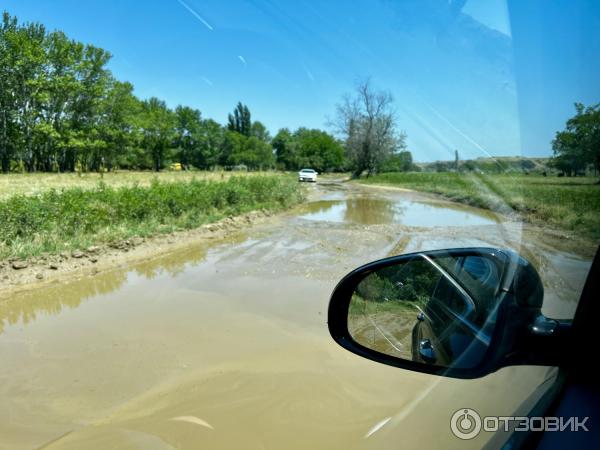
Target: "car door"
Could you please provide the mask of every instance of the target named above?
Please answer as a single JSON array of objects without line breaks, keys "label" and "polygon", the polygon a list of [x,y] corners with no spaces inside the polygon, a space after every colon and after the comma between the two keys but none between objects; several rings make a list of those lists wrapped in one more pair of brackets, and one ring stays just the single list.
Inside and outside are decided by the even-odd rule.
[{"label": "car door", "polygon": [[595,371],[589,365],[589,344],[598,342],[596,331],[596,319],[600,311],[598,303],[598,295],[600,291],[600,246],[597,251],[585,283],[572,324],[573,335],[569,363],[558,367],[555,375],[548,385],[542,386],[530,397],[538,397],[534,402],[529,399],[523,403],[515,415],[525,415],[529,417],[545,416],[543,417],[575,418],[579,423],[583,422],[586,427],[578,431],[557,432],[552,430],[546,431],[534,431],[527,433],[511,433],[509,437],[500,432],[490,440],[485,448],[490,449],[502,447],[509,448],[538,448],[542,450],[549,450],[565,448],[588,448],[597,447],[600,440],[600,430],[597,425],[600,414],[600,389]]}]

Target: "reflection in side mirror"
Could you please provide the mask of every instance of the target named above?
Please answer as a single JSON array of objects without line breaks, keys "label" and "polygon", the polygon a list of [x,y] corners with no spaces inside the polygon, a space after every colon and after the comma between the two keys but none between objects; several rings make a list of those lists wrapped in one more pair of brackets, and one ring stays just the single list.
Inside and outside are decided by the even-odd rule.
[{"label": "reflection in side mirror", "polygon": [[512,251],[487,248],[469,248],[431,251],[404,255],[373,262],[357,269],[342,279],[333,292],[328,310],[328,324],[331,335],[343,347],[365,358],[407,369],[459,378],[476,378],[508,365],[524,364],[555,365],[567,353],[570,324],[546,318],[541,314],[543,287],[537,271],[524,259]]},{"label": "reflection in side mirror", "polygon": [[[442,258],[435,261],[423,255],[419,255],[398,264],[373,271],[360,281],[351,298],[348,313],[348,328],[350,335],[357,343],[381,353],[396,357],[445,367],[449,366],[471,368],[479,365],[489,345],[496,310],[489,298],[498,284],[498,268],[488,260],[478,256],[468,256],[456,258]],[[485,294],[474,298],[452,277],[458,275],[473,286],[478,286],[480,292]],[[443,266],[453,270],[451,276]]]}]

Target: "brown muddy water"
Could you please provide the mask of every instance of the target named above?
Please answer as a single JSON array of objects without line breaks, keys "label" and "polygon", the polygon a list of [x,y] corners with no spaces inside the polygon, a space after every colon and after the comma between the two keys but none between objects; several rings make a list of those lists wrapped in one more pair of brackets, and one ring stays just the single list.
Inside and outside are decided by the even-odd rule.
[{"label": "brown muddy water", "polygon": [[532,240],[519,222],[511,222],[482,211],[409,193],[320,185],[313,187],[313,202],[219,242],[199,245],[134,266],[120,267],[94,277],[20,294],[0,305],[0,448],[95,449],[171,449],[176,448],[253,449],[454,448],[479,448],[495,436],[483,434],[468,442],[453,437],[448,420],[458,408],[470,407],[485,415],[514,415],[525,410],[546,387],[542,382],[555,376],[552,368],[528,367],[507,368],[480,380],[449,380],[378,365],[342,350],[330,339],[325,322],[329,296],[338,279],[357,265],[392,254],[424,249],[480,245],[505,246],[519,249],[538,266],[546,286],[545,313],[556,316],[571,317],[590,262],[555,250],[551,243]]}]

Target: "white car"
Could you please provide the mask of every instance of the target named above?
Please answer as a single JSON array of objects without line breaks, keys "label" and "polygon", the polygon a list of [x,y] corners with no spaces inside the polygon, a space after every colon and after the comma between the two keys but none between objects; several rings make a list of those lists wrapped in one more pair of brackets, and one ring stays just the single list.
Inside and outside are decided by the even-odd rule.
[{"label": "white car", "polygon": [[318,172],[312,169],[302,169],[298,174],[299,180],[300,182],[304,181],[315,182],[317,181],[317,178]]}]

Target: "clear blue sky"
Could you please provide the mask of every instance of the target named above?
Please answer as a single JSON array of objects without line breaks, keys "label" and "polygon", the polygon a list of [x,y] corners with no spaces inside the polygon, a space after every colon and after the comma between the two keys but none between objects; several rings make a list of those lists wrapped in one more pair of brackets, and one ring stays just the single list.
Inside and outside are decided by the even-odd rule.
[{"label": "clear blue sky", "polygon": [[109,66],[117,78],[132,82],[139,97],[159,96],[173,107],[181,103],[200,109],[203,115],[223,123],[239,99],[250,107],[254,119],[262,121],[273,134],[281,127],[325,127],[343,93],[351,91],[357,80],[369,76],[376,87],[390,90],[395,98],[399,125],[408,135],[408,145],[417,161],[453,158],[454,149],[458,149],[462,158],[495,155],[545,156],[551,154],[550,140],[573,112],[573,102],[600,103],[600,0],[511,1],[499,0],[413,0],[407,1],[373,0],[344,1],[268,0],[97,0],[3,0],[1,7],[22,20],[43,22],[49,29],[61,29],[73,38],[105,48],[114,55]]}]

